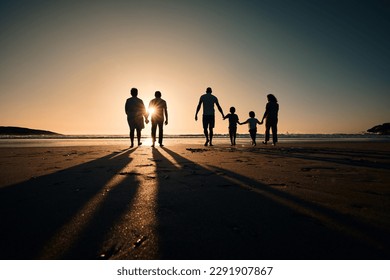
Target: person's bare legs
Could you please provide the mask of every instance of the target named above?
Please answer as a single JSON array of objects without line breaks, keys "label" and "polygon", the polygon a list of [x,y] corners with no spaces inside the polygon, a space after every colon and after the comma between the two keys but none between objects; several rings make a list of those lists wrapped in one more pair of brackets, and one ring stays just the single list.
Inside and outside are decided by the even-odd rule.
[{"label": "person's bare legs", "polygon": [[213,128],[210,127],[210,131],[209,136],[210,134],[210,140],[209,145],[212,146],[213,146],[212,142],[213,136]]},{"label": "person's bare legs", "polygon": [[265,141],[264,139],[263,144],[267,144],[268,140],[269,142],[270,136],[270,130],[271,126],[270,125],[266,123],[265,136]]},{"label": "person's bare legs", "polygon": [[272,131],[273,141],[273,145],[276,145],[277,141],[278,143],[277,134],[277,125],[275,124],[274,123],[271,127]]},{"label": "person's bare legs", "polygon": [[157,123],[153,122],[152,123],[151,129],[152,141],[152,147],[156,146],[155,145],[156,137]]},{"label": "person's bare legs", "polygon": [[133,148],[134,146],[134,138],[135,130],[134,128],[130,128],[130,141],[131,143],[130,148]]},{"label": "person's bare legs", "polygon": [[137,129],[139,128],[136,129],[137,133],[138,146],[142,145],[141,138],[141,129]]},{"label": "person's bare legs", "polygon": [[204,145],[204,146],[208,146],[209,141],[209,137],[207,128],[204,128],[204,133],[206,140],[205,144]]},{"label": "person's bare legs", "polygon": [[163,143],[163,130],[164,124],[165,123],[161,122],[158,124],[159,134],[159,144],[162,148],[164,146]]}]

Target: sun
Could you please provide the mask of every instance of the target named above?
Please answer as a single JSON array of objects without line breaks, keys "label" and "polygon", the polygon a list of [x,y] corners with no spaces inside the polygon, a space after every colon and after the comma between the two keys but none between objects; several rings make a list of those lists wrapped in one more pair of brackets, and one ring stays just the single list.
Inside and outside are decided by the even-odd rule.
[{"label": "sun", "polygon": [[155,111],[156,110],[152,107],[148,108],[148,113],[150,117],[152,116]]}]

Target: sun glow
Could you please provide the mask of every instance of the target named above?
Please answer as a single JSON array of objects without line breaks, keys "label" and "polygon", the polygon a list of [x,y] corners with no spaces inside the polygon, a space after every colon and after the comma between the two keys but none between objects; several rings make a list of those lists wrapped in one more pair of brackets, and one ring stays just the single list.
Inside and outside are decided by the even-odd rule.
[{"label": "sun glow", "polygon": [[148,108],[148,111],[149,117],[153,116],[154,111],[155,113],[155,108],[151,107],[152,108]]}]

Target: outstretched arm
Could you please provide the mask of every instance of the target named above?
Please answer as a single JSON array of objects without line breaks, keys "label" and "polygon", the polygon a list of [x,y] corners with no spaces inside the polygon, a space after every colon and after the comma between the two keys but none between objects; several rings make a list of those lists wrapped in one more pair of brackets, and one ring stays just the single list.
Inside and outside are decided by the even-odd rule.
[{"label": "outstretched arm", "polygon": [[195,119],[197,122],[198,118],[197,116],[202,104],[202,102],[203,101],[199,100],[199,103],[196,110]]},{"label": "outstretched arm", "polygon": [[267,102],[266,109],[262,118],[261,123],[261,125],[266,117],[267,117],[268,113],[268,104]]},{"label": "outstretched arm", "polygon": [[169,124],[168,123],[168,111],[166,106],[164,111],[165,113],[165,125]]},{"label": "outstretched arm", "polygon": [[224,114],[222,109],[217,99],[216,104],[218,109],[222,116],[223,118],[224,116]]},{"label": "outstretched arm", "polygon": [[263,124],[265,117],[266,119],[267,113],[265,112],[262,119],[260,123]]}]

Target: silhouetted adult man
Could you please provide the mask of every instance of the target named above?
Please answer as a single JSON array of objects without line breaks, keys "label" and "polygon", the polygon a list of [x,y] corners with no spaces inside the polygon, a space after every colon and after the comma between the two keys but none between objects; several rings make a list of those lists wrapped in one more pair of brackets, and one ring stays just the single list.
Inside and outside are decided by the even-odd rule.
[{"label": "silhouetted adult man", "polygon": [[141,141],[141,131],[144,127],[144,117],[147,124],[148,122],[148,117],[143,101],[137,97],[138,95],[138,89],[132,88],[130,92],[132,97],[127,99],[125,106],[125,110],[127,117],[128,124],[130,129],[130,138],[131,144],[130,148],[134,147],[134,136],[136,130],[137,134],[138,145],[142,145]]},{"label": "silhouetted adult man", "polygon": [[198,118],[197,116],[202,104],[203,104],[203,121],[202,119],[203,124],[204,134],[206,139],[205,146],[209,145],[213,146],[212,142],[213,136],[213,129],[215,125],[215,113],[214,104],[216,105],[223,118],[224,116],[223,110],[219,104],[218,99],[216,96],[212,95],[212,90],[209,86],[206,90],[206,94],[202,95],[200,98],[199,103],[196,110],[195,119],[197,122]]},{"label": "silhouetted adult man", "polygon": [[156,90],[155,94],[155,98],[150,101],[149,106],[149,111],[152,111],[151,116],[151,120],[152,126],[151,131],[153,144],[152,145],[153,148],[155,146],[156,136],[157,126],[159,129],[159,144],[162,148],[163,144],[163,135],[164,117],[165,115],[165,125],[169,124],[168,123],[168,116],[167,105],[166,101],[161,98],[161,92]]}]

